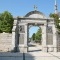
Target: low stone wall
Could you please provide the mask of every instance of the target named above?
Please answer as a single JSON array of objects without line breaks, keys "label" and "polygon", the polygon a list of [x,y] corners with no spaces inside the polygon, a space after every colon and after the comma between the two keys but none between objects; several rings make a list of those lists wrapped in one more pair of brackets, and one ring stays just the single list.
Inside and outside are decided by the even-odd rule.
[{"label": "low stone wall", "polygon": [[11,51],[12,41],[12,34],[8,33],[0,33],[0,52],[4,52]]}]

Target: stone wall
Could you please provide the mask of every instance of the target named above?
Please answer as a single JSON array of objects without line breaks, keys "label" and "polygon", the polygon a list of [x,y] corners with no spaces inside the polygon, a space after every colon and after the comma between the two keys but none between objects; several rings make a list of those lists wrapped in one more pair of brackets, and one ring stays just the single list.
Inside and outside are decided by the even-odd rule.
[{"label": "stone wall", "polygon": [[60,33],[57,32],[57,52],[60,52]]},{"label": "stone wall", "polygon": [[11,51],[12,39],[12,34],[8,33],[0,33],[0,52],[4,52]]}]

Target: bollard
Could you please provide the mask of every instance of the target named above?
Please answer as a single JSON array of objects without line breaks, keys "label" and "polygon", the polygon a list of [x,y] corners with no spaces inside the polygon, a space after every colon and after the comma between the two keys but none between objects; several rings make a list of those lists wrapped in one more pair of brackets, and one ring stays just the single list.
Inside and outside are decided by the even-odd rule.
[{"label": "bollard", "polygon": [[25,53],[23,51],[23,60],[25,60]]}]

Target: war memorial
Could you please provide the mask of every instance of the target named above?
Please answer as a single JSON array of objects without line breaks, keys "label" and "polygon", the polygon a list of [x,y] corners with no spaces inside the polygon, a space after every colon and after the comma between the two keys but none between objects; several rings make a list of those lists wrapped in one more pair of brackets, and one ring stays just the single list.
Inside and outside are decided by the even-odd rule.
[{"label": "war memorial", "polygon": [[[55,28],[55,23],[54,18],[47,17],[41,12],[36,9],[36,6],[35,6],[33,11],[28,12],[26,15],[21,17],[21,16],[14,17],[14,21],[12,31],[12,33],[4,33],[6,32],[0,33],[0,60],[2,59],[2,60],[6,59],[9,60],[10,57],[11,59],[12,60],[29,60],[27,59],[34,60],[39,60],[41,57],[42,59],[41,60],[48,60],[49,58],[59,60],[60,58],[59,59],[60,55],[59,57],[60,51],[60,34],[56,27]],[[37,52],[36,50],[34,54],[34,52],[29,52],[29,28],[33,26],[37,26],[41,28],[42,30],[42,34],[41,45],[42,49],[40,53],[40,51]],[[55,3],[55,13],[57,13],[57,9],[56,0]],[[37,47],[33,48],[36,49],[36,48]],[[35,58],[38,57],[39,56],[39,58]],[[40,48],[39,46],[38,48]],[[58,52],[58,56],[57,54]],[[51,53],[53,54],[50,54]],[[34,59],[33,58],[34,56]]]}]

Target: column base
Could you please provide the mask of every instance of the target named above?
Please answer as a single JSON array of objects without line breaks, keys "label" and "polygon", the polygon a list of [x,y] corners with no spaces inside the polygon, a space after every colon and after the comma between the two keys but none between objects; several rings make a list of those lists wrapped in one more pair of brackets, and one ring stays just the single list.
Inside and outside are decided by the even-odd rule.
[{"label": "column base", "polygon": [[57,47],[54,47],[54,52],[57,52]]},{"label": "column base", "polygon": [[46,45],[45,47],[42,48],[43,53],[44,52],[48,52],[47,49]]},{"label": "column base", "polygon": [[48,52],[54,52],[54,50],[53,45],[48,45],[47,48]]},{"label": "column base", "polygon": [[28,46],[19,46],[18,49],[19,52],[22,53],[27,53],[28,51]]},{"label": "column base", "polygon": [[12,47],[11,52],[17,52],[17,48],[19,47]]}]

